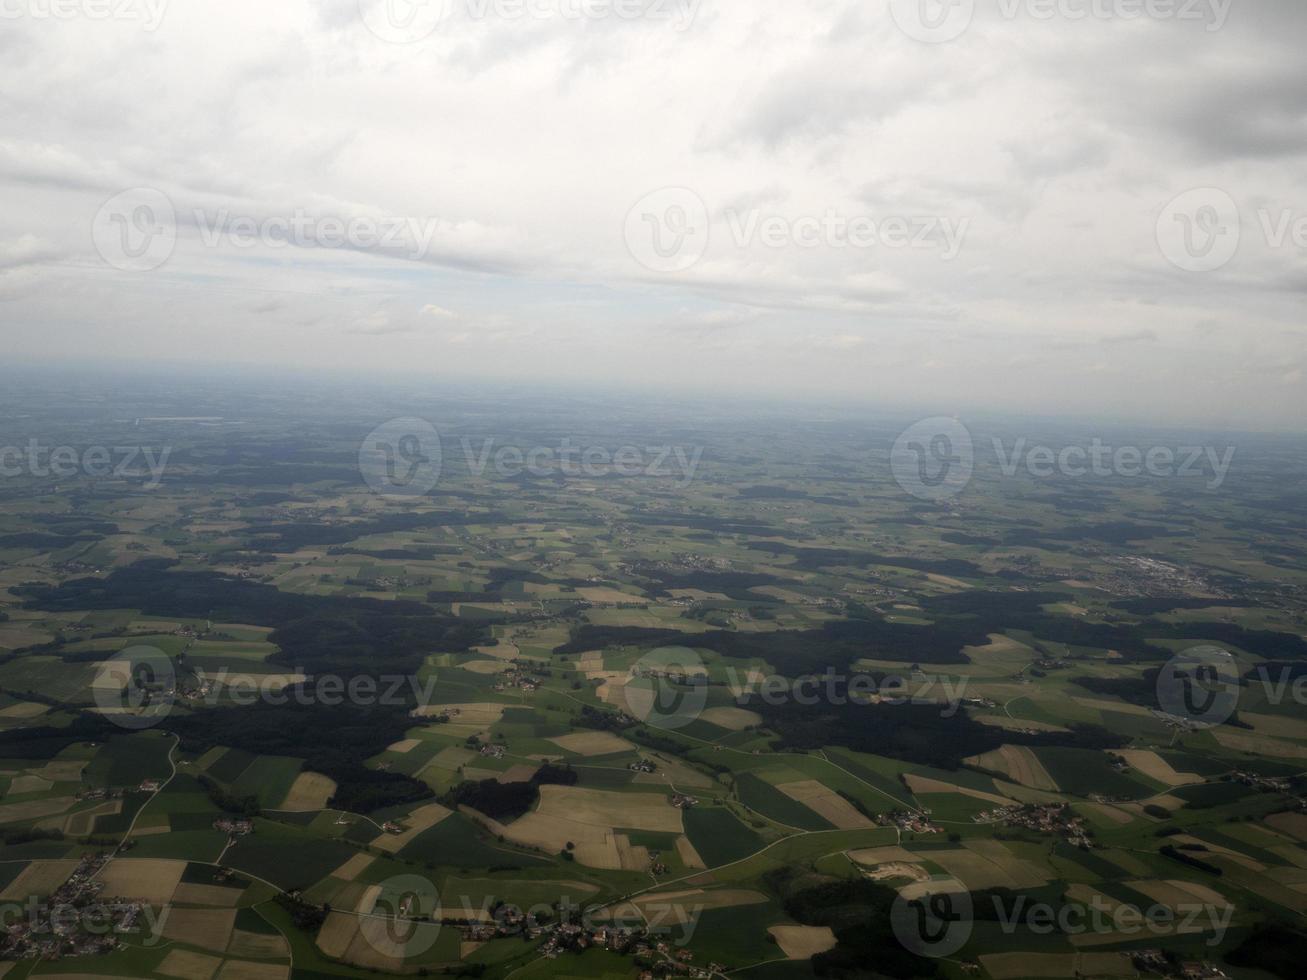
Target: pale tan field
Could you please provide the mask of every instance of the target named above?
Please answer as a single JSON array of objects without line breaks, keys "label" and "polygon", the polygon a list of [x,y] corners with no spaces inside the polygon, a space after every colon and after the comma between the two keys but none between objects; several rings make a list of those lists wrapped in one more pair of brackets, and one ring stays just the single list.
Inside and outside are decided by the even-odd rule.
[{"label": "pale tan field", "polygon": [[217,976],[217,980],[288,980],[290,972],[289,966],[238,960],[228,960],[223,965]]},{"label": "pale tan field", "polygon": [[1116,825],[1124,825],[1133,821],[1136,817],[1114,805],[1091,803],[1079,805],[1081,808],[1103,818]]},{"label": "pale tan field", "polygon": [[548,739],[563,749],[586,757],[616,754],[633,751],[636,747],[631,743],[610,732],[586,731]]},{"label": "pale tan field", "polygon": [[186,866],[186,862],[177,860],[118,858],[108,862],[99,877],[104,883],[103,895],[106,899],[111,898],[137,899],[157,905],[165,904],[174,893]]},{"label": "pale tan field", "polygon": [[918,860],[917,856],[903,847],[895,845],[862,849],[849,852],[848,856],[857,864],[871,866],[894,862],[914,862]]},{"label": "pale tan field", "polygon": [[387,751],[394,752],[400,754],[407,754],[423,743],[420,739],[412,738],[405,739],[388,746]]},{"label": "pale tan field", "polygon": [[278,934],[265,934],[234,930],[227,951],[232,956],[262,959],[285,958],[289,957],[289,947],[284,937]]},{"label": "pale tan field", "polygon": [[653,773],[638,773],[635,778],[635,783],[650,784],[659,783],[669,785],[678,790],[708,788],[716,785],[712,777],[693,768],[686,764],[655,754],[652,758],[660,771]]},{"label": "pale tan field", "polygon": [[643,871],[649,869],[651,861],[650,853],[647,847],[632,844],[628,836],[623,834],[616,834],[614,838],[622,870]]},{"label": "pale tan field", "polygon": [[89,835],[93,832],[96,820],[102,816],[109,816],[121,813],[122,807],[122,800],[110,800],[102,803],[90,809],[72,815],[67,818],[65,825],[65,832],[71,836],[78,837]]},{"label": "pale tan field", "polygon": [[503,673],[510,669],[510,663],[500,660],[476,660],[460,664],[458,668],[472,673],[482,675],[489,675]]},{"label": "pale tan field", "polygon": [[958,786],[938,780],[907,773],[904,777],[911,792],[915,794],[944,793],[955,793],[1003,806],[1010,804],[1010,800],[1001,796]]},{"label": "pale tan field", "polygon": [[32,702],[17,702],[0,710],[0,718],[18,720],[29,719],[41,716],[50,710],[48,706]]},{"label": "pale tan field", "polygon": [[468,811],[493,832],[519,844],[557,853],[573,843],[575,860],[584,866],[620,871],[624,866],[615,828],[683,833],[682,812],[671,806],[666,797],[652,794],[629,794],[547,785],[541,787],[541,799],[536,810],[505,826],[473,811]]},{"label": "pale tan field", "polygon": [[1239,751],[1277,758],[1296,759],[1307,759],[1307,746],[1284,741],[1266,736],[1232,732],[1223,726],[1213,730],[1213,735],[1222,746]]},{"label": "pale tan field", "polygon": [[1001,728],[1010,731],[1018,731],[1026,729],[1041,732],[1064,732],[1069,731],[1065,727],[1050,723],[1012,718],[1005,715],[986,714],[973,716],[975,721],[988,726]]},{"label": "pale tan field", "polygon": [[429,804],[416,809],[401,821],[406,830],[399,834],[385,834],[370,845],[387,853],[395,854],[419,835],[447,818],[452,811],[438,804]]},{"label": "pale tan field", "polygon": [[928,858],[946,869],[948,873],[975,890],[999,887],[1018,889],[1038,887],[1052,879],[1053,873],[1031,862],[1020,859],[1000,842],[991,840],[970,841],[958,849],[923,852]]},{"label": "pale tan field", "polygon": [[346,882],[351,882],[377,859],[367,853],[360,853],[353,856],[333,872],[330,876]]},{"label": "pale tan field", "polygon": [[278,809],[293,812],[308,812],[320,810],[326,807],[327,801],[335,794],[337,787],[334,781],[322,774],[311,772],[301,772]]},{"label": "pale tan field", "polygon": [[768,901],[766,896],[754,890],[728,888],[711,890],[695,889],[686,889],[650,894],[633,899],[633,903],[648,917],[655,917],[665,924],[669,923],[682,924],[693,921],[704,911],[762,904]]},{"label": "pale tan field", "polygon": [[33,774],[56,783],[61,782],[75,782],[81,780],[85,769],[89,763],[85,760],[53,760],[38,769],[28,770]]},{"label": "pale tan field", "polygon": [[1147,708],[1121,701],[1116,701],[1079,697],[1072,697],[1071,701],[1076,704],[1096,710],[1128,714],[1144,717],[1151,717],[1151,711]]},{"label": "pale tan field", "polygon": [[517,764],[496,775],[498,781],[505,784],[514,783],[529,782],[540,767],[527,764]]},{"label": "pale tan field", "polygon": [[586,601],[595,604],[632,604],[649,605],[651,600],[642,596],[625,593],[615,589],[602,587],[583,587],[577,589],[577,594]]},{"label": "pale tan field", "polygon": [[184,909],[173,906],[165,911],[162,925],[164,937],[181,943],[224,952],[229,944],[237,913],[235,909]]},{"label": "pale tan field", "polygon": [[433,757],[430,765],[449,770],[456,770],[480,758],[479,754],[467,749],[453,746],[443,749]]},{"label": "pale tan field", "polygon": [[1128,764],[1145,775],[1170,787],[1175,787],[1205,782],[1203,777],[1195,773],[1179,773],[1156,752],[1147,750],[1121,750],[1116,753],[1125,758]]},{"label": "pale tan field", "polygon": [[844,830],[873,828],[877,825],[861,813],[846,800],[817,780],[805,780],[778,785],[776,788],[791,798],[801,803],[840,829]]},{"label": "pale tan field", "polygon": [[171,950],[157,969],[157,973],[185,980],[210,980],[222,963],[222,958],[181,950]]},{"label": "pale tan field", "polygon": [[676,848],[681,861],[688,869],[706,869],[706,864],[689,839],[684,836],[677,838]]},{"label": "pale tan field", "polygon": [[76,803],[75,797],[58,797],[17,803],[0,804],[0,824],[34,820],[64,813]]},{"label": "pale tan field", "polygon": [[1115,953],[1046,953],[1011,952],[981,955],[980,963],[994,980],[1022,980],[1027,977],[1062,978],[1109,976],[1135,976],[1135,971],[1128,957]]},{"label": "pale tan field", "polygon": [[218,908],[235,908],[244,892],[245,889],[187,883],[180,883],[174,892],[171,900],[174,905],[199,905]]},{"label": "pale tan field", "polygon": [[714,707],[701,712],[701,719],[717,726],[733,731],[741,731],[753,726],[760,726],[763,720],[761,716],[755,712],[736,707]]},{"label": "pale tan field", "polygon": [[816,955],[833,949],[838,942],[832,930],[828,927],[793,925],[773,925],[768,930],[789,960],[807,960]]},{"label": "pale tan field", "polygon": [[7,796],[16,796],[49,791],[53,787],[54,783],[34,774],[26,774],[15,777],[12,781]]},{"label": "pale tan field", "polygon": [[1207,886],[1179,880],[1141,880],[1126,882],[1129,888],[1147,896],[1160,904],[1175,909],[1196,903],[1224,908],[1230,904],[1221,894]]},{"label": "pale tan field", "polygon": [[441,727],[442,733],[460,736],[482,732],[500,721],[507,706],[503,704],[491,703],[465,703],[461,704],[435,705],[420,706],[417,710],[418,715],[424,717],[438,716],[450,712],[450,724]]},{"label": "pale tan field", "polygon": [[1209,852],[1229,859],[1253,871],[1262,872],[1267,870],[1267,866],[1247,855],[1233,849],[1204,841],[1189,835],[1180,834],[1170,837],[1171,842],[1178,846],[1187,844],[1194,845],[1200,845]]},{"label": "pale tan field", "polygon": [[220,746],[208,750],[194,762],[194,769],[201,771],[205,771],[227,753],[228,749]]},{"label": "pale tan field", "polygon": [[7,902],[21,902],[33,897],[44,898],[60,887],[77,867],[77,861],[57,860],[37,860],[28,865],[21,873],[0,892],[0,900]]},{"label": "pale tan field", "polygon": [[332,910],[317,934],[316,944],[323,954],[334,959],[341,959],[358,933],[359,925],[357,916]]},{"label": "pale tan field", "polygon": [[1039,790],[1056,792],[1059,788],[1053,779],[1031,749],[1023,746],[1003,745],[999,749],[966,759],[965,762],[993,772],[997,772],[1017,783]]},{"label": "pale tan field", "polygon": [[1297,717],[1246,713],[1241,712],[1239,716],[1240,720],[1252,725],[1255,733],[1274,737],[1295,740],[1307,740],[1307,720]]},{"label": "pale tan field", "polygon": [[1290,836],[1300,841],[1307,841],[1307,814],[1295,813],[1280,813],[1265,818],[1265,823],[1272,828]]}]

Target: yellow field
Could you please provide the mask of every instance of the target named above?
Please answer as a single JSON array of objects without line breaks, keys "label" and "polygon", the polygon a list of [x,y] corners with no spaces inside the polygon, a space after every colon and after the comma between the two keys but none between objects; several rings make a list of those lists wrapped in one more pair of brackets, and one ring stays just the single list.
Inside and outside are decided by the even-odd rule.
[{"label": "yellow field", "polygon": [[217,976],[217,980],[288,980],[290,972],[289,966],[237,960],[228,960],[223,965]]},{"label": "yellow field", "polygon": [[1156,752],[1147,750],[1120,750],[1117,754],[1125,758],[1128,764],[1145,775],[1162,783],[1169,787],[1175,787],[1205,782],[1203,777],[1195,773],[1179,773]]},{"label": "yellow field", "polygon": [[400,822],[407,828],[401,834],[385,834],[370,845],[387,853],[395,854],[419,835],[447,818],[452,811],[438,804],[429,804],[415,810]]},{"label": "yellow field", "polygon": [[0,894],[0,900],[7,902],[23,902],[32,897],[44,898],[61,886],[77,867],[77,861],[59,860],[37,860],[28,865]]},{"label": "yellow field", "polygon": [[322,774],[310,772],[302,772],[298,777],[278,809],[293,812],[308,812],[324,809],[328,800],[335,794],[337,787],[335,782]]},{"label": "yellow field", "polygon": [[733,731],[741,731],[753,726],[760,726],[763,720],[761,716],[755,712],[736,707],[717,707],[708,709],[702,712],[701,719],[717,726]]},{"label": "yellow field", "polygon": [[235,909],[198,909],[180,908],[173,906],[165,911],[162,925],[164,937],[185,944],[224,952],[229,944],[237,913]]},{"label": "yellow field", "polygon": [[171,950],[157,969],[158,973],[183,980],[210,980],[222,963],[221,958],[182,950]]},{"label": "yellow field", "polygon": [[965,762],[993,772],[1000,773],[1016,783],[1036,789],[1056,792],[1059,788],[1051,776],[1040,762],[1031,749],[1023,746],[1003,745],[999,749],[966,759]]},{"label": "yellow field", "polygon": [[359,923],[356,916],[341,912],[331,911],[317,934],[316,944],[323,954],[334,959],[341,959],[358,933]]},{"label": "yellow field", "polygon": [[636,748],[633,744],[610,732],[586,731],[548,739],[564,750],[583,756],[596,756],[617,754],[632,751]]},{"label": "yellow field", "polygon": [[118,858],[108,862],[99,877],[104,883],[103,895],[106,900],[110,898],[137,899],[161,906],[169,901],[176,889],[186,865],[186,861],[172,860]]},{"label": "yellow field", "polygon": [[904,778],[911,792],[915,794],[944,793],[954,793],[978,799],[1001,806],[1009,805],[1012,801],[1001,796],[967,788],[930,778],[918,776],[913,774],[905,774]]},{"label": "yellow field", "polygon": [[966,843],[963,848],[924,852],[928,858],[943,867],[950,874],[974,890],[1002,887],[1014,889],[1034,888],[1051,880],[1054,874],[1031,862],[1020,859],[1000,842],[991,840],[979,840]]},{"label": "yellow field", "polygon": [[652,601],[647,598],[622,592],[618,590],[604,587],[583,587],[577,589],[577,594],[586,601],[595,604],[629,604],[633,603],[647,605]]},{"label": "yellow field", "polygon": [[685,866],[690,869],[706,869],[706,864],[693,845],[687,837],[682,836],[677,839],[676,847],[678,855]]},{"label": "yellow field", "polygon": [[121,814],[122,806],[122,800],[111,800],[100,804],[90,809],[72,815],[67,818],[65,825],[65,831],[69,836],[79,837],[92,834],[97,817]]},{"label": "yellow field", "polygon": [[1281,813],[1267,817],[1264,822],[1272,828],[1290,836],[1300,841],[1307,841],[1307,814],[1295,813]]},{"label": "yellow field", "polygon": [[394,752],[400,754],[406,754],[423,743],[420,739],[412,738],[405,739],[388,746],[387,751]]},{"label": "yellow field", "polygon": [[64,813],[77,802],[74,797],[66,796],[18,803],[0,804],[0,824],[34,820]]},{"label": "yellow field", "polygon": [[[682,812],[671,806],[666,797],[653,794],[627,794],[548,785],[541,787],[541,799],[536,810],[506,826],[475,813],[475,817],[494,833],[516,843],[556,853],[573,843],[576,862],[589,867],[620,871],[625,865],[614,828],[683,833]],[[633,860],[628,850],[627,863]]]},{"label": "yellow field", "polygon": [[837,828],[844,830],[872,828],[876,825],[837,793],[815,779],[780,784],[776,788],[791,798],[799,802],[831,823]]},{"label": "yellow field", "polygon": [[245,891],[240,888],[227,888],[218,886],[180,883],[172,895],[172,904],[199,905],[217,908],[235,908]]},{"label": "yellow field", "polygon": [[832,930],[828,927],[803,926],[799,925],[774,925],[768,930],[789,960],[808,960],[813,956],[833,949],[837,944],[837,940]]},{"label": "yellow field", "polygon": [[35,774],[26,774],[13,778],[7,796],[15,796],[46,792],[53,788],[54,783]]},{"label": "yellow field", "polygon": [[234,930],[227,952],[234,956],[258,959],[289,958],[289,947],[284,937],[279,934],[265,934]]},{"label": "yellow field", "polygon": [[346,882],[351,882],[377,859],[367,853],[360,853],[353,856],[333,872],[330,876]]}]

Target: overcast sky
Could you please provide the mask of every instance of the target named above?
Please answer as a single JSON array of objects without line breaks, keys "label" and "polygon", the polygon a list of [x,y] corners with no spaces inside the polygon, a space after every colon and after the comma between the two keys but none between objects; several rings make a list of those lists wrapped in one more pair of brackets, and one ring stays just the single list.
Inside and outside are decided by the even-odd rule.
[{"label": "overcast sky", "polygon": [[1280,428],[1307,428],[1307,5],[1299,0],[977,0],[844,0],[525,0],[447,0],[444,7],[394,0],[57,0],[0,0],[0,330],[10,358],[246,363],[476,377],[844,397],[952,412],[972,407]]}]

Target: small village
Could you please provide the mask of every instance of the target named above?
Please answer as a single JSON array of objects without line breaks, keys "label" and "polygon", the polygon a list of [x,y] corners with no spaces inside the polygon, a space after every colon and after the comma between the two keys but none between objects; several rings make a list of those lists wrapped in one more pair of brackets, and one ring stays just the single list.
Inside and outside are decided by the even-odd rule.
[{"label": "small village", "polygon": [[146,906],[144,902],[112,899],[104,901],[99,897],[104,884],[95,877],[108,859],[108,855],[101,853],[83,858],[67,880],[43,902],[31,901],[26,906],[9,906],[0,939],[0,960],[18,960],[36,958],[46,960],[103,955],[118,948],[120,935],[137,931]]},{"label": "small village", "polygon": [[1060,834],[1072,845],[1087,851],[1093,846],[1085,828],[1083,818],[1075,815],[1067,803],[1053,804],[1019,804],[997,808],[979,813],[973,819],[978,823],[1002,823],[1008,827],[1021,828],[1039,832]]}]

